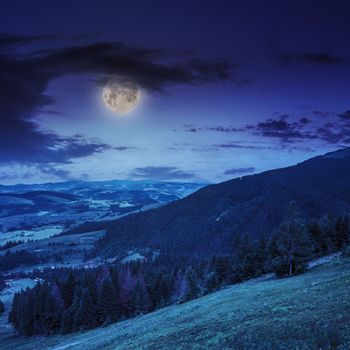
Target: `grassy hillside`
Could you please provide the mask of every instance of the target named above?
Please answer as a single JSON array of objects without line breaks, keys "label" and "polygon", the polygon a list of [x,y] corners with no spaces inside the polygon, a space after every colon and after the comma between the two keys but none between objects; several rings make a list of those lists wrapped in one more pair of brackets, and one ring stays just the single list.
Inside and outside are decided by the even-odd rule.
[{"label": "grassy hillside", "polygon": [[302,275],[287,279],[256,279],[237,285],[188,303],[163,309],[153,313],[103,328],[83,333],[65,336],[28,338],[12,338],[0,339],[5,349],[53,349],[57,350],[72,349],[80,350],[153,349],[265,349],[333,349],[350,349],[350,259],[337,258],[327,264],[317,267]]}]

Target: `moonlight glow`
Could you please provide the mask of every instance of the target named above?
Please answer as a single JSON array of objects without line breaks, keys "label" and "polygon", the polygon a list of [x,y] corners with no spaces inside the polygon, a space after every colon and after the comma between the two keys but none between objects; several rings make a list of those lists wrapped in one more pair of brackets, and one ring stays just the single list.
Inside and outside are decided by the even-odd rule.
[{"label": "moonlight glow", "polygon": [[138,86],[134,83],[122,77],[114,77],[107,83],[103,90],[103,99],[105,104],[109,109],[118,114],[124,114],[129,112],[135,108],[138,104],[140,97],[140,92]]}]

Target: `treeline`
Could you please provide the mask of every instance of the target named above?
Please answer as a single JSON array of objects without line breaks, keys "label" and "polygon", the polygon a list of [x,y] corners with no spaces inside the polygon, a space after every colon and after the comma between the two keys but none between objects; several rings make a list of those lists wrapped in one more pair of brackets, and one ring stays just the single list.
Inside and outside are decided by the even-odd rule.
[{"label": "treeline", "polygon": [[0,271],[4,271],[12,269],[22,265],[30,266],[42,262],[42,259],[40,259],[35,255],[27,251],[23,250],[19,250],[14,252],[8,251],[2,256],[0,256]]},{"label": "treeline", "polygon": [[33,288],[15,294],[9,318],[20,334],[29,336],[36,334],[68,333],[85,329],[89,329],[146,313],[177,302],[183,302],[199,296],[197,275],[192,265],[199,267],[196,262],[190,259],[179,259],[172,257],[162,257],[153,262],[145,263],[134,263],[112,267],[106,266],[89,270],[78,269],[60,269],[41,272],[36,272],[35,276],[46,279],[44,283],[39,283]]},{"label": "treeline", "polygon": [[6,282],[4,277],[1,273],[0,276],[0,291],[1,291],[6,288]]},{"label": "treeline", "polygon": [[[0,291],[4,290],[6,287],[7,286],[6,283],[4,276],[1,273],[0,275]],[[0,299],[0,314],[2,314],[5,310],[5,308],[3,303]]]},{"label": "treeline", "polygon": [[[24,241],[18,240],[20,241],[9,241],[5,243],[6,244],[0,246],[0,251],[6,250],[14,247],[21,244],[25,243]],[[29,239],[28,241],[25,242],[31,242],[30,241]]]},{"label": "treeline", "polygon": [[263,237],[256,241],[251,240],[248,235],[235,235],[232,245],[232,254],[225,256],[217,256],[204,260],[194,257],[186,257],[179,255],[161,255],[154,260],[143,263],[138,262],[110,267],[103,267],[87,270],[60,269],[34,273],[36,277],[42,278],[46,282],[37,284],[33,289],[28,289],[15,295],[9,319],[21,335],[67,333],[97,327],[145,313],[150,312],[168,305],[185,302],[212,292],[226,285],[235,283],[273,271],[279,276],[292,275],[302,272],[311,259],[343,249],[349,245],[350,237],[350,228],[348,215],[343,215],[335,219],[328,216],[319,221],[315,221],[305,224],[296,216],[290,215],[270,237]]}]

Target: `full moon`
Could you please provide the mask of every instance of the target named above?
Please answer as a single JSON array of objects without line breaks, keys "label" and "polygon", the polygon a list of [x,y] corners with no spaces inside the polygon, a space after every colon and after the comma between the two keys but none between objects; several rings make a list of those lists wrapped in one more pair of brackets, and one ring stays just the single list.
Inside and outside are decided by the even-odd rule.
[{"label": "full moon", "polygon": [[103,89],[103,99],[106,106],[112,111],[118,114],[124,114],[129,112],[135,108],[138,105],[140,97],[140,92],[138,86],[133,82],[124,77],[117,76],[113,78],[107,83]]}]

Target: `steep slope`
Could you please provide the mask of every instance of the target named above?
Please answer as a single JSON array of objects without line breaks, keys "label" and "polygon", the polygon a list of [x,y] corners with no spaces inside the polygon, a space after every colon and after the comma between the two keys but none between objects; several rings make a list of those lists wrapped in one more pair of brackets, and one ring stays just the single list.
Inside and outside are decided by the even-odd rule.
[{"label": "steep slope", "polygon": [[193,253],[202,254],[227,252],[230,248],[233,235],[237,232],[243,232],[257,237],[262,234],[267,234],[277,227],[283,219],[292,201],[296,203],[302,216],[306,218],[319,218],[328,213],[337,213],[350,212],[350,148],[316,157],[294,166],[236,179],[215,185],[208,186],[183,199],[160,208],[143,213],[136,214],[117,221],[110,227],[106,236],[100,243],[98,249],[101,254],[108,256],[114,256],[123,250],[134,248],[159,248],[164,252],[180,251],[184,253]]},{"label": "steep slope", "polygon": [[249,349],[264,350],[273,349],[277,350],[296,349],[304,350],[313,349],[330,349],[329,342],[333,343],[333,349],[344,350],[350,348],[349,310],[350,300],[350,259],[337,258],[326,265],[317,267],[302,275],[282,280],[266,279],[257,279],[246,282],[181,305],[168,307],[153,313],[106,327],[78,334],[70,334],[66,336],[22,338],[9,337],[0,341],[7,350],[47,349],[56,350],[109,350],[150,349],[154,350],[167,349]]}]

